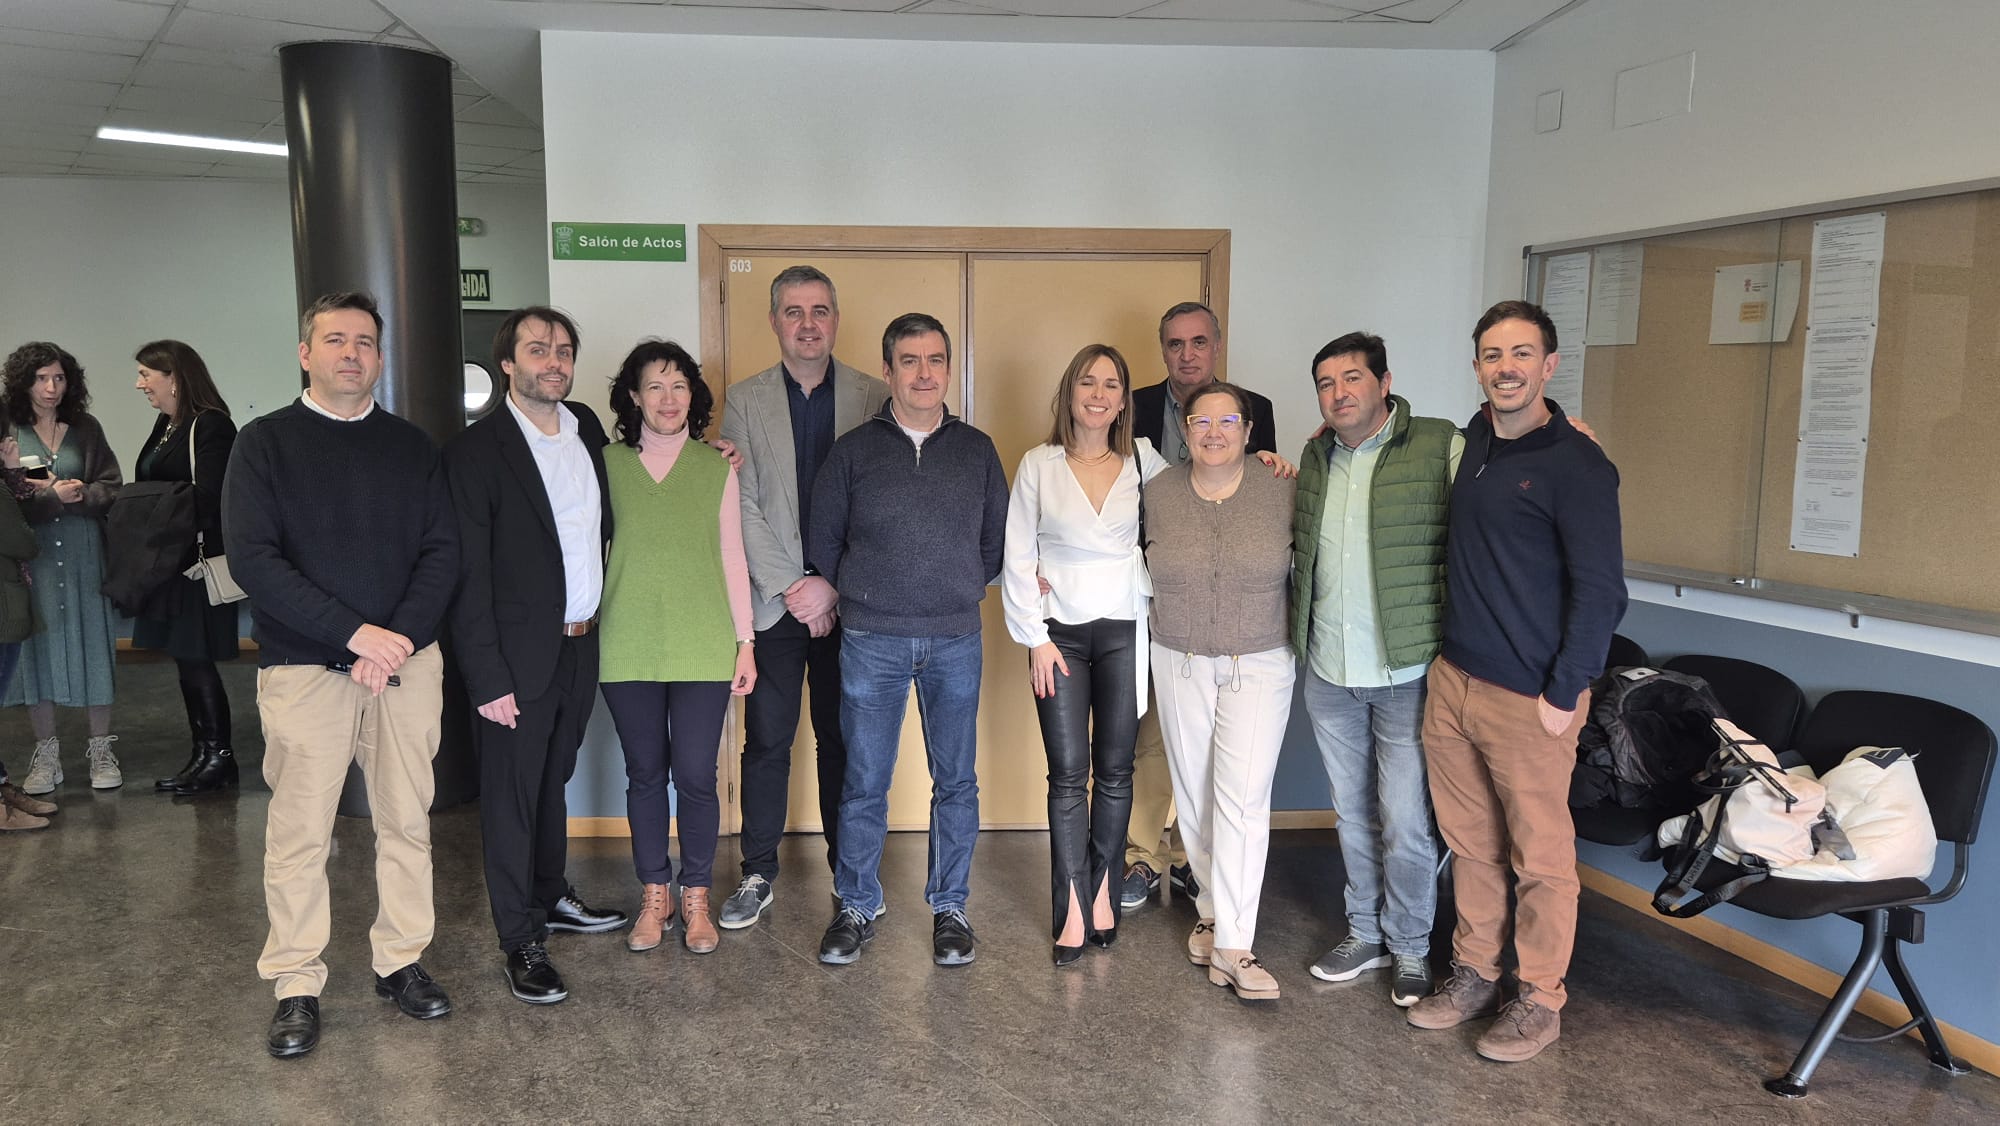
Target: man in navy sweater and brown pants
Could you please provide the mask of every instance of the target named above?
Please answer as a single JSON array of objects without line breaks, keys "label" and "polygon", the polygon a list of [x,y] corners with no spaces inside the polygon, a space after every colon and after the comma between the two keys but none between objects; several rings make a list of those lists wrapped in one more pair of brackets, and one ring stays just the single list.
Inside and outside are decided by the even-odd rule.
[{"label": "man in navy sweater and brown pants", "polygon": [[378,407],[371,394],[380,374],[381,317],[367,295],[345,292],[320,297],[302,314],[299,356],[310,382],[299,400],[243,427],[225,481],[223,516],[234,575],[251,598],[260,655],[258,705],[266,742],[263,771],[272,791],[267,817],[264,876],[270,931],[257,967],[275,985],[279,1004],[266,1042],[280,1059],[304,1055],[318,1043],[330,914],[326,867],[337,805],[350,762],[358,762],[366,778],[374,830],[378,912],[370,934],[377,994],[418,1020],[449,1014],[449,998],[417,961],[435,934],[429,812],[434,786],[432,760],[439,745],[443,663],[435,640],[458,576],[458,533],[438,449],[420,429]]},{"label": "man in navy sweater and brown pants", "polygon": [[[1626,607],[1616,470],[1596,443],[1568,425],[1562,408],[1541,394],[1559,361],[1554,324],[1539,306],[1512,300],[1490,308],[1474,329],[1476,376],[1488,402],[1466,428],[1466,447],[1451,493],[1447,554],[1447,602],[1442,649],[1431,669],[1422,738],[1437,824],[1452,852],[1456,910],[1453,974],[1409,1011],[1408,1021],[1421,1028],[1441,1029],[1497,1014],[1476,1044],[1480,1056],[1507,1063],[1529,1060],[1557,1038],[1576,926],[1578,887],[1574,832],[1566,800],[1578,733],[1589,712],[1588,681],[1602,670],[1611,637]],[[1517,996],[1501,1005],[1501,957],[1511,932],[1518,962]]]}]

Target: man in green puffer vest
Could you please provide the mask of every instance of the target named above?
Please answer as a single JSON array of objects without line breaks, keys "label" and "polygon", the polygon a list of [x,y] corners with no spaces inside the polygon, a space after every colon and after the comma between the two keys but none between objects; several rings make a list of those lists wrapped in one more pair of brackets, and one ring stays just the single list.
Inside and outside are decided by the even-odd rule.
[{"label": "man in green puffer vest", "polygon": [[1426,670],[1440,646],[1445,597],[1445,542],[1450,490],[1465,443],[1455,424],[1443,419],[1414,417],[1408,402],[1394,394],[1383,339],[1356,331],[1320,348],[1311,369],[1325,427],[1307,445],[1300,459],[1295,511],[1291,641],[1302,666],[1305,703],[1330,781],[1346,875],[1347,936],[1310,969],[1321,980],[1349,981],[1368,971],[1393,966],[1391,998],[1398,1006],[1412,1006],[1432,989],[1428,953],[1436,902],[1437,845],[1420,737]]}]

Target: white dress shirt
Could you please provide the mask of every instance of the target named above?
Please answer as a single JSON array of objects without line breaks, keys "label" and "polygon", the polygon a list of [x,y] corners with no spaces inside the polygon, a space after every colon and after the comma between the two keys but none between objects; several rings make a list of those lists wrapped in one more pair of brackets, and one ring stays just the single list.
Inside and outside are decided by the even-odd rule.
[{"label": "white dress shirt", "polygon": [[[1168,466],[1147,440],[1140,437],[1107,496],[1101,512],[1093,508],[1060,446],[1045,444],[1027,451],[1017,471],[1009,506],[1002,575],[1003,604],[1008,632],[1018,642],[1031,648],[1049,642],[1047,620],[1079,625],[1100,619],[1135,620],[1138,685],[1148,684],[1147,610],[1152,588],[1138,536],[1142,485]],[[1048,580],[1050,593],[1041,595],[1037,578]],[[1140,690],[1136,706],[1143,715],[1146,693]]]},{"label": "white dress shirt", "polygon": [[557,405],[558,434],[547,435],[517,407],[509,393],[505,404],[521,429],[548,495],[563,559],[566,596],[565,623],[588,621],[597,615],[603,588],[602,525],[601,494],[593,463],[580,438],[576,418],[566,407]]}]

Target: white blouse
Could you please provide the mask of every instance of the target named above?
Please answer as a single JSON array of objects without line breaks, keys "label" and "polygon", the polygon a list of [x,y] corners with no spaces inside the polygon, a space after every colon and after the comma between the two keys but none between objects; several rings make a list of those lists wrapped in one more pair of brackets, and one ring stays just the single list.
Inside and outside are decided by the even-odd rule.
[{"label": "white blouse", "polygon": [[[1094,509],[1059,445],[1044,444],[1028,451],[1017,470],[1009,506],[1002,575],[1003,604],[1008,632],[1017,642],[1032,648],[1048,642],[1047,619],[1078,625],[1100,619],[1135,620],[1144,630],[1151,588],[1138,535],[1142,486],[1167,467],[1150,442],[1140,437],[1105,500],[1102,512]],[[1037,578],[1048,580],[1050,593],[1041,595]],[[1136,639],[1141,655],[1146,652],[1146,637]]]}]

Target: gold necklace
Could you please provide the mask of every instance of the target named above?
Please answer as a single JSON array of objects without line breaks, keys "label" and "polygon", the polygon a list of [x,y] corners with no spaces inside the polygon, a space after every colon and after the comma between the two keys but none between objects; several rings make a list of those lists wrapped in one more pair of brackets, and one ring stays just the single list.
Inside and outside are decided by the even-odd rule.
[{"label": "gold necklace", "polygon": [[1115,451],[1108,448],[1101,453],[1093,457],[1085,457],[1077,454],[1067,449],[1065,451],[1067,457],[1081,465],[1092,467],[1102,464],[1114,456]]},{"label": "gold necklace", "polygon": [[1232,478],[1222,486],[1229,491],[1223,496],[1211,496],[1194,477],[1191,472],[1189,479],[1191,486],[1200,498],[1218,505],[1222,504],[1241,482],[1243,474],[1243,468],[1239,466]]}]

